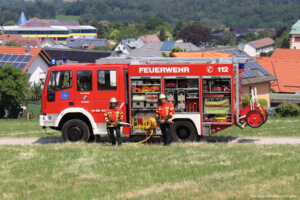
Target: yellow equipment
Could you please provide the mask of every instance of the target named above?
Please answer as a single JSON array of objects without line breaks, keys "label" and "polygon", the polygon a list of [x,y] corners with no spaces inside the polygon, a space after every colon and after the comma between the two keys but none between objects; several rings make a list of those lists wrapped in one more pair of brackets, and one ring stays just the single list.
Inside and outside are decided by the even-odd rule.
[{"label": "yellow equipment", "polygon": [[134,117],[132,120],[132,129],[135,130],[147,130],[149,131],[155,129],[155,128],[157,125],[156,119],[155,118],[147,117]]}]

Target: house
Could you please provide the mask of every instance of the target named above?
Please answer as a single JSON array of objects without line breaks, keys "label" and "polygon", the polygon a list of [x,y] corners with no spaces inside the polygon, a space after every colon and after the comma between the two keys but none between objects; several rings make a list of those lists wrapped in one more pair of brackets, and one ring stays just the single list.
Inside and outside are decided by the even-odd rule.
[{"label": "house", "polygon": [[30,75],[29,81],[33,83],[42,83],[45,81],[47,70],[48,72],[49,67],[51,64],[51,58],[44,50],[40,48],[20,47],[11,47],[1,46],[0,49],[0,65],[5,66],[3,65],[10,64],[15,67],[22,70]]},{"label": "house", "polygon": [[71,48],[78,47],[82,47],[84,49],[91,49],[96,46],[99,47],[106,46],[112,49],[113,47],[109,42],[107,39],[84,39],[80,38],[78,39],[72,38],[68,38],[66,42],[66,46]]},{"label": "house", "polygon": [[156,34],[151,34],[153,35],[148,35],[140,36],[137,40],[137,44],[138,48],[139,48],[150,42],[160,42],[160,41]]},{"label": "house", "polygon": [[275,41],[270,38],[265,38],[261,39],[249,42],[246,44],[245,45],[243,51],[245,51],[248,55],[253,56],[259,56],[264,53],[267,53],[274,50],[275,48]]},{"label": "house", "polygon": [[68,63],[69,62],[88,63],[95,63],[96,60],[102,58],[106,57],[113,56],[116,54],[114,51],[110,51],[90,50],[73,49],[55,48],[44,48],[48,55],[49,54],[51,58],[53,58],[57,60],[61,60],[62,58],[66,58]]},{"label": "house", "polygon": [[44,38],[40,44],[42,48],[52,47],[52,46],[56,45],[56,43],[53,39],[49,38],[45,38],[45,40]]},{"label": "house", "polygon": [[6,37],[8,38],[4,38],[2,42],[2,46],[4,46],[8,43],[14,42],[17,46],[22,47],[27,47],[28,42],[31,48],[41,48],[40,42],[38,38],[20,38],[16,37],[12,38],[13,37]]},{"label": "house", "polygon": [[197,51],[201,50],[200,48],[191,43],[180,42],[172,41],[165,41],[163,42],[150,42],[146,44],[142,47],[135,51],[133,51],[128,55],[131,57],[151,57],[155,56],[158,57],[162,57],[162,53],[168,54],[170,53],[172,48],[177,47],[188,52],[193,51]]},{"label": "house", "polygon": [[289,32],[290,38],[290,49],[300,49],[300,20],[298,20],[292,27],[290,34]]},{"label": "house", "polygon": [[300,67],[300,61],[299,57],[296,59],[292,59],[290,58],[286,59],[282,58],[264,57],[254,57],[255,60],[262,65],[266,69],[274,76],[277,78],[277,81],[272,84],[271,87],[274,90],[278,93],[295,93],[300,90],[300,70],[299,65]]},{"label": "house", "polygon": [[121,51],[125,54],[129,55],[131,51],[136,49],[138,48],[137,41],[135,38],[128,38],[130,39],[125,39],[120,42],[116,47],[114,50],[115,51]]},{"label": "house", "polygon": [[246,37],[247,31],[248,33],[249,28],[233,28],[234,31],[236,35],[236,37],[242,36]]}]

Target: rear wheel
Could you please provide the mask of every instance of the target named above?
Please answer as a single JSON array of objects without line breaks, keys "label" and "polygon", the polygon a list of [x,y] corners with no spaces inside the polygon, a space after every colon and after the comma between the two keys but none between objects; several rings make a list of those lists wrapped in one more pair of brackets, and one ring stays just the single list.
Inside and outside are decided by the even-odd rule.
[{"label": "rear wheel", "polygon": [[173,141],[178,142],[190,142],[195,140],[197,135],[196,132],[194,125],[191,122],[187,121],[180,121],[173,123],[170,128],[170,133],[173,140]]},{"label": "rear wheel", "polygon": [[64,140],[67,141],[75,142],[78,141],[82,141],[86,142],[88,141],[90,137],[90,133],[89,129],[87,125],[84,121],[77,119],[72,119],[74,120],[70,120],[65,123],[62,129],[62,135]]}]

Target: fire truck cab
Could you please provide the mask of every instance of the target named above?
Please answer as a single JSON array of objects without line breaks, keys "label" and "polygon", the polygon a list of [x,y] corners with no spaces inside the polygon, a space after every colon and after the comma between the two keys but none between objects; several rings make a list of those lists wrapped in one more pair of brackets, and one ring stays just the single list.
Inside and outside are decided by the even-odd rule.
[{"label": "fire truck cab", "polygon": [[[242,57],[238,58],[159,58],[101,59],[98,64],[69,64],[52,67],[49,69],[42,97],[42,115],[40,115],[40,125],[44,128],[48,127],[62,131],[63,138],[67,141],[84,141],[93,140],[96,135],[108,134],[104,118],[104,114],[109,105],[110,98],[115,97],[124,113],[123,122],[128,122],[132,126],[122,127],[123,134],[128,134],[133,137],[147,134],[147,130],[143,128],[142,123],[145,118],[154,117],[158,103],[158,95],[162,93],[166,94],[168,102],[173,104],[176,111],[170,131],[173,141],[183,142],[196,140],[205,135],[213,134],[240,122],[249,124],[245,116],[240,117],[241,107],[241,70],[243,70],[246,59]],[[252,120],[252,126],[261,126],[266,118],[258,110]],[[154,131],[155,136],[161,136],[160,128],[156,127]]]}]

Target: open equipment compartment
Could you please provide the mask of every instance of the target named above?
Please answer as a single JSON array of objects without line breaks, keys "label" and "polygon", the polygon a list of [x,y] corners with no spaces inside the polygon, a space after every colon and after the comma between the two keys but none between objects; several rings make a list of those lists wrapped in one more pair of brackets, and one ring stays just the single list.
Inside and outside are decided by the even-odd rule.
[{"label": "open equipment compartment", "polygon": [[[155,114],[158,103],[158,97],[161,92],[161,76],[152,76],[150,77],[130,77],[130,81],[131,115],[131,123],[133,127],[132,134],[145,134],[148,132],[142,128],[142,124],[143,118],[155,118]],[[159,131],[157,128],[153,133],[158,133]]]},{"label": "open equipment compartment", "polygon": [[164,92],[166,95],[168,103],[172,103],[177,113],[184,112],[196,112],[194,113],[200,112],[199,91],[200,93],[199,84],[199,77],[197,76],[165,76],[164,79]]},{"label": "open equipment compartment", "polygon": [[202,76],[202,90],[203,114],[202,119],[204,124],[232,124],[232,109],[231,107],[232,97],[231,76]]}]

